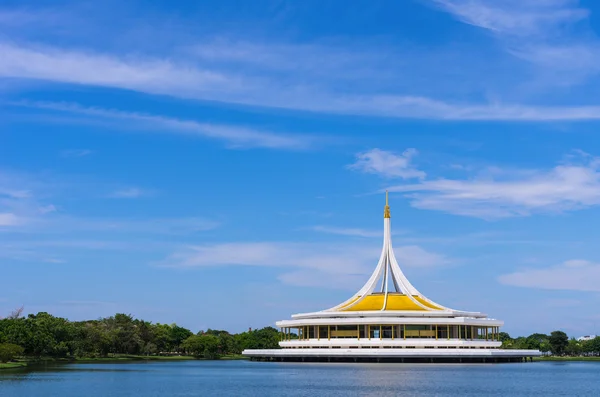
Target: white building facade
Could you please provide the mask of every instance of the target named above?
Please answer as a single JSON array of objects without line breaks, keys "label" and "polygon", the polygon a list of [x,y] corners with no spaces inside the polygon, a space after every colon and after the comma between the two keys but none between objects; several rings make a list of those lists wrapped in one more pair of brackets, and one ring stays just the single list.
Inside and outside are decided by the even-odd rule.
[{"label": "white building facade", "polygon": [[317,312],[292,315],[291,319],[275,323],[281,330],[281,349],[261,350],[246,350],[242,353],[252,359],[283,361],[393,361],[406,362],[413,361],[436,362],[484,362],[521,361],[540,355],[538,350],[500,350],[499,332],[504,323],[500,320],[490,318],[484,313],[451,309],[429,299],[415,288],[404,275],[394,255],[391,238],[391,217],[387,193],[384,211],[384,235],[382,251],[377,266],[369,279],[360,290],[346,301],[332,308]]}]

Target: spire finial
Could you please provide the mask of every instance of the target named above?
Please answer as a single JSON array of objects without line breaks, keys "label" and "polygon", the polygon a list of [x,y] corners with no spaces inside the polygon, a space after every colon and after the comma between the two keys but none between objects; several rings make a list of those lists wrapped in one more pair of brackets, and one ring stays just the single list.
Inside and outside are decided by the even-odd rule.
[{"label": "spire finial", "polygon": [[388,192],[386,189],[386,204],[384,208],[384,218],[391,218],[389,203],[388,198]]}]

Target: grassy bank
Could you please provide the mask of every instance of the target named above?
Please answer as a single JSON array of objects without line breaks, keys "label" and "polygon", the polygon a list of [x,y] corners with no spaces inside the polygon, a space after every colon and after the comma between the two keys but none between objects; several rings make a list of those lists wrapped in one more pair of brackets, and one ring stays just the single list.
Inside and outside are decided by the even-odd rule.
[{"label": "grassy bank", "polygon": [[546,357],[536,357],[535,356],[534,361],[600,361],[600,357],[597,356],[593,357],[588,357],[584,356],[574,357],[565,356],[565,357],[552,356],[548,356]]},{"label": "grassy bank", "polygon": [[8,363],[0,363],[0,370],[3,369],[12,369],[26,367],[27,365],[27,363],[23,362],[10,362]]},{"label": "grassy bank", "polygon": [[[68,361],[83,362],[124,361],[174,361],[197,360],[208,360],[203,358],[199,358],[192,356],[156,356],[134,355],[113,355],[115,356],[87,358],[83,357]],[[240,360],[247,359],[246,357],[240,354],[230,354],[221,356],[215,360]]]},{"label": "grassy bank", "polygon": [[65,359],[59,361],[82,362],[104,362],[127,361],[174,361],[195,360],[196,358],[192,356],[157,356],[135,355],[124,355],[113,355],[105,357],[80,357],[73,359]]},{"label": "grassy bank", "polygon": [[[134,355],[112,355],[107,357],[89,357],[67,358],[58,359],[56,358],[48,358],[44,357],[40,358],[24,358],[17,362],[5,363],[0,363],[0,369],[9,369],[26,367],[28,363],[37,364],[46,362],[69,363],[105,363],[147,361],[159,361],[164,362],[175,361],[198,360],[207,360],[202,358],[198,358],[193,356],[156,356]],[[248,358],[240,354],[230,354],[219,357],[217,360],[245,360]]]},{"label": "grassy bank", "polygon": [[221,360],[248,360],[248,357],[244,356],[240,354],[232,354],[228,355],[225,355],[220,357]]}]

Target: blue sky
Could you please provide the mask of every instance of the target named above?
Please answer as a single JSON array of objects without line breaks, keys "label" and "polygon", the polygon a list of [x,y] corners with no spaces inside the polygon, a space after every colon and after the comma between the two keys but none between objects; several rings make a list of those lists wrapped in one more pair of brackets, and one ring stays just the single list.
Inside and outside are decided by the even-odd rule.
[{"label": "blue sky", "polygon": [[453,308],[485,312],[506,322],[504,329],[514,335],[563,329],[573,336],[600,332],[600,256],[598,252],[600,209],[600,25],[598,5],[591,1],[539,0],[527,6],[518,0],[312,1],[128,2],[2,1],[0,15],[0,314],[24,304],[27,312],[47,311],[78,320],[126,312],[154,322],[175,322],[195,330],[211,327],[237,331],[269,325],[294,313],[328,308],[348,298],[370,276],[381,247],[383,190],[390,189],[396,256],[413,284],[431,298]]}]

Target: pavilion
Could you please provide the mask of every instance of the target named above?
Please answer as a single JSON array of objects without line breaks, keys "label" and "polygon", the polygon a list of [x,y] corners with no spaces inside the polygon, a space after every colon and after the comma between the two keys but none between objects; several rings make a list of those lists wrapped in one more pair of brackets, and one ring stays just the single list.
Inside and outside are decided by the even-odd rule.
[{"label": "pavilion", "polygon": [[280,349],[258,350],[244,350],[244,355],[256,360],[293,361],[345,361],[446,362],[494,362],[523,361],[542,354],[536,350],[517,350],[501,349],[499,334],[503,321],[489,318],[483,313],[451,309],[429,299],[415,288],[406,277],[399,266],[393,251],[391,237],[391,214],[386,191],[386,204],[384,208],[384,230],[383,247],[377,266],[369,279],[357,293],[339,305],[318,312],[295,314],[288,320],[283,320],[275,323],[281,330]]}]

